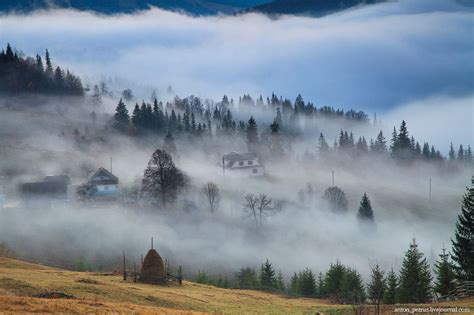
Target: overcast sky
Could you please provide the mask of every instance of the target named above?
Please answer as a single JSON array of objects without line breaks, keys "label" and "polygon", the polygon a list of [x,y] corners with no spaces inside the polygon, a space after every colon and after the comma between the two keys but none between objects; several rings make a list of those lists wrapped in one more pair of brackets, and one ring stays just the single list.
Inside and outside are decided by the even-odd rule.
[{"label": "overcast sky", "polygon": [[235,96],[244,93],[269,95],[272,91],[292,99],[299,93],[315,103],[366,109],[386,109],[404,103],[435,96],[466,96],[474,90],[474,53],[474,15],[472,9],[457,5],[455,1],[439,0],[402,0],[348,11],[323,18],[283,17],[277,20],[254,14],[235,17],[191,17],[156,9],[135,15],[101,16],[86,12],[68,11],[49,11],[26,16],[0,16],[0,45],[9,42],[26,53],[33,54],[49,49],[55,62],[69,66],[73,71],[82,75],[117,75],[138,83],[155,86],[162,90],[170,83],[179,94],[194,94],[209,97],[219,97],[225,93]]}]

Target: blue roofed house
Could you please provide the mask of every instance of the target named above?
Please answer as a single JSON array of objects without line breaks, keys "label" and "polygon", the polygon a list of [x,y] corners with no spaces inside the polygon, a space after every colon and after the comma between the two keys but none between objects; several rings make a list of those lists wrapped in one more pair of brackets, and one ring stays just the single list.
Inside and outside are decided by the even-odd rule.
[{"label": "blue roofed house", "polygon": [[114,199],[119,197],[119,191],[118,187],[119,179],[109,171],[101,167],[89,178],[88,183],[94,185],[97,189],[96,194],[95,192],[94,198],[99,199]]}]

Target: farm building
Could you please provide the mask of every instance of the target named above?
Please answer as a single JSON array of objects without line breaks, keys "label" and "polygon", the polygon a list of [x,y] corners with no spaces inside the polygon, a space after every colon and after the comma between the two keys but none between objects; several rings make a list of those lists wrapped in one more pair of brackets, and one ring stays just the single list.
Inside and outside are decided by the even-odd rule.
[{"label": "farm building", "polygon": [[97,191],[93,197],[99,199],[103,198],[104,199],[116,199],[119,195],[119,191],[118,187],[119,179],[109,171],[101,167],[89,178],[88,182],[96,187]]},{"label": "farm building", "polygon": [[42,181],[25,183],[21,184],[20,189],[21,194],[25,198],[37,198],[60,199],[67,199],[68,195],[68,187],[70,183],[70,178],[66,175],[56,175],[52,176],[46,176]]},{"label": "farm building", "polygon": [[260,160],[256,153],[240,153],[232,152],[223,156],[219,164],[223,168],[224,174],[237,177],[256,177],[264,175],[264,168],[260,161]]}]

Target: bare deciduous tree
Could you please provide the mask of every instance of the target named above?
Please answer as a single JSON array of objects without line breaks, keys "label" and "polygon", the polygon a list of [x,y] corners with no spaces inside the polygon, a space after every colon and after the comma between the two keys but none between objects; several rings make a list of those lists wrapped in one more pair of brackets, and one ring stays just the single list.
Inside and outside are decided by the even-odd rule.
[{"label": "bare deciduous tree", "polygon": [[248,215],[252,217],[254,221],[257,228],[262,226],[264,217],[270,215],[274,209],[272,206],[272,199],[265,194],[261,194],[257,196],[250,194],[245,195],[244,210]]},{"label": "bare deciduous tree", "polygon": [[217,184],[216,184],[212,182],[208,182],[208,183],[204,185],[202,189],[202,193],[206,199],[208,203],[210,212],[213,213],[217,210],[219,205],[220,199],[220,192],[218,187]]}]

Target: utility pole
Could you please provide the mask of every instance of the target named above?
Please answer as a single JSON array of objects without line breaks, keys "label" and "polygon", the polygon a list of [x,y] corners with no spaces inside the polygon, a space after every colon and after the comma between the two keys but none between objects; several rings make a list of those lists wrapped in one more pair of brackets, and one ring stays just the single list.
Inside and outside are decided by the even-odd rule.
[{"label": "utility pole", "polygon": [[151,249],[153,249],[153,237],[151,237]]},{"label": "utility pole", "polygon": [[332,170],[332,186],[333,188],[335,184],[334,183],[334,170]]},{"label": "utility pole", "polygon": [[432,195],[432,180],[430,177],[429,182],[429,200],[431,203]]},{"label": "utility pole", "polygon": [[113,166],[112,168],[113,165],[112,158],[110,155],[110,172],[113,173]]},{"label": "utility pole", "polygon": [[223,155],[222,159],[222,163],[223,173],[224,178],[225,176],[225,159]]}]

